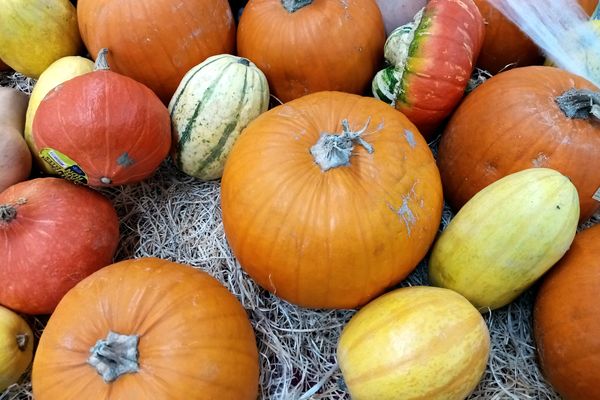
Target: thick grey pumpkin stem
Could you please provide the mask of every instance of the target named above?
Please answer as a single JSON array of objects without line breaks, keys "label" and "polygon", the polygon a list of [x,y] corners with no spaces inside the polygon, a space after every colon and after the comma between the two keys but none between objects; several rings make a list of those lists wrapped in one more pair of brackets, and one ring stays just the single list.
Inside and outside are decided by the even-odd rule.
[{"label": "thick grey pumpkin stem", "polygon": [[17,217],[18,206],[25,204],[27,200],[23,198],[19,198],[14,204],[0,204],[0,223],[4,223],[8,224]]},{"label": "thick grey pumpkin stem", "polygon": [[292,13],[308,5],[312,4],[313,0],[281,0],[282,5],[288,12]]},{"label": "thick grey pumpkin stem", "polygon": [[245,66],[249,66],[250,65],[250,61],[248,59],[244,58],[240,58],[237,62]]},{"label": "thick grey pumpkin stem", "polygon": [[23,333],[21,334],[17,334],[16,337],[16,342],[19,350],[21,351],[25,351],[29,342],[29,335],[27,334]]},{"label": "thick grey pumpkin stem", "polygon": [[561,110],[568,118],[583,119],[587,119],[594,118],[600,121],[600,92],[596,92],[588,89],[577,89],[573,88],[558,96],[555,100]]},{"label": "thick grey pumpkin stem", "polygon": [[98,53],[94,66],[94,71],[101,70],[110,70],[107,60],[108,49],[106,48],[102,48]]},{"label": "thick grey pumpkin stem", "polygon": [[87,361],[102,377],[105,383],[109,383],[115,380],[125,373],[134,373],[139,371],[138,354],[138,345],[139,339],[138,335],[123,335],[110,331],[105,339],[100,339],[90,350],[90,356]]},{"label": "thick grey pumpkin stem", "polygon": [[311,147],[310,151],[315,161],[320,167],[323,172],[336,167],[349,165],[354,143],[358,143],[362,146],[370,153],[374,151],[372,146],[359,136],[365,132],[370,122],[370,117],[363,128],[355,132],[350,129],[349,122],[345,119],[341,122],[343,131],[340,135],[335,134],[323,133],[320,137],[316,144]]}]

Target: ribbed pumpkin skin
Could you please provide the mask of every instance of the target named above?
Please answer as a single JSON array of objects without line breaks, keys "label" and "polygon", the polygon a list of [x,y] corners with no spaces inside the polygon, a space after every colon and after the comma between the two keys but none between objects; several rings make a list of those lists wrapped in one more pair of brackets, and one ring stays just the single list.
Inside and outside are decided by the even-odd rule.
[{"label": "ribbed pumpkin skin", "polygon": [[62,83],[77,76],[93,71],[94,63],[90,60],[86,58],[78,56],[68,56],[59,59],[51,64],[40,76],[32,90],[26,116],[24,136],[38,166],[47,173],[52,173],[52,168],[41,159],[35,150],[32,133],[33,120],[39,104],[50,90]]},{"label": "ribbed pumpkin skin", "polygon": [[466,297],[479,309],[497,309],[510,303],[557,262],[568,249],[575,235],[579,213],[577,191],[568,178],[553,170],[545,168],[531,168],[505,177],[488,186],[471,199],[455,216],[434,244],[429,263],[429,278],[433,285],[454,290]]},{"label": "ribbed pumpkin skin", "polygon": [[149,88],[132,79],[107,70],[98,70],[93,72],[73,78],[52,89],[40,103],[33,121],[33,139],[38,153],[45,148],[51,148],[57,150],[76,162],[87,175],[87,184],[94,186],[113,186],[138,182],[150,176],[167,156],[171,145],[171,130],[169,113],[166,107]]},{"label": "ribbed pumpkin skin", "polygon": [[382,62],[385,29],[380,10],[374,0],[352,0],[344,1],[314,0],[310,4],[290,14],[284,7],[281,0],[250,0],[244,9],[239,23],[237,38],[238,54],[253,61],[266,75],[273,95],[285,102],[313,92],[332,90],[360,94],[365,93],[376,70]]},{"label": "ribbed pumpkin skin", "polygon": [[115,210],[107,198],[83,186],[75,185],[62,179],[49,177],[25,181],[12,186],[0,193],[0,205],[16,205],[16,217],[8,222],[0,221],[0,281],[5,283],[0,292],[0,303],[16,311],[31,314],[46,314],[52,312],[64,294],[82,279],[99,269],[111,263],[119,241],[119,221]]},{"label": "ribbed pumpkin skin", "polygon": [[16,71],[35,79],[53,62],[62,57],[78,54],[83,45],[79,34],[76,8],[67,0],[3,0],[0,12],[0,58]]},{"label": "ribbed pumpkin skin", "polygon": [[[250,123],[235,143],[227,161],[222,179],[221,200],[224,227],[228,242],[243,268],[263,287],[284,299],[301,306],[313,308],[349,308],[363,304],[408,275],[426,253],[439,227],[442,205],[439,175],[429,148],[414,125],[403,115],[379,100],[338,92],[322,92],[309,95],[269,110]],[[351,129],[358,130],[369,124],[362,138],[374,148],[370,155],[362,146],[355,144],[349,165],[322,171],[309,151],[323,133],[340,133],[342,119],[347,119]]]},{"label": "ribbed pumpkin skin", "polygon": [[142,1],[138,0],[79,0],[77,7],[77,14],[82,38],[90,54],[97,54],[101,48],[109,48],[108,63],[114,71],[130,77],[149,86],[167,105],[186,72],[210,56],[223,53],[232,53],[235,49],[235,24],[229,3],[225,0],[183,0],[175,3],[171,0]]},{"label": "ribbed pumpkin skin", "polygon": [[246,59],[230,55],[218,55],[209,58],[201,64],[193,68],[185,75],[169,105],[173,129],[173,159],[177,167],[187,174],[203,180],[210,180],[220,178],[223,172],[225,161],[233,144],[243,129],[256,117],[267,110],[269,103],[269,91],[267,79],[255,65]]},{"label": "ribbed pumpkin skin", "polygon": [[358,311],[344,328],[340,337],[337,350],[337,359],[352,398],[356,400],[395,400],[400,399],[423,400],[462,400],[476,387],[482,376],[489,356],[490,340],[489,332],[481,314],[462,296],[450,290],[424,286],[416,286],[398,289],[377,298]]},{"label": "ribbed pumpkin skin", "polygon": [[[373,84],[373,92],[376,97],[391,103],[417,126],[426,139],[433,139],[436,129],[454,109],[463,96],[482,44],[484,35],[484,24],[481,14],[472,0],[449,1],[445,0],[431,0],[427,4],[407,51],[407,58],[401,62],[403,72],[399,73],[390,68],[384,69],[383,75],[394,75],[379,79],[376,75]],[[390,62],[394,63],[390,58],[401,58],[393,38],[399,31],[391,33],[385,45],[385,55]]]},{"label": "ribbed pumpkin skin", "polygon": [[[142,258],[123,261],[104,268],[80,283],[65,296],[51,317],[40,340],[33,365],[32,384],[35,398],[39,400],[181,399],[255,400],[258,394],[258,353],[252,328],[245,310],[233,295],[215,279],[206,273],[183,265],[155,258]],[[90,349],[100,339],[104,339],[109,331],[127,335],[139,335],[139,372],[122,375],[110,383],[105,383],[95,369],[86,363]]]},{"label": "ribbed pumpkin skin", "polygon": [[[488,71],[492,74],[496,74],[502,70],[542,63],[543,58],[542,54],[536,45],[516,26],[486,0],[474,0],[482,14],[486,23],[485,36],[483,45],[477,62],[477,66]],[[583,7],[590,16],[597,4],[597,0],[579,0],[579,4]]]},{"label": "ribbed pumpkin skin", "polygon": [[592,198],[600,185],[600,125],[590,120],[568,118],[556,104],[555,98],[572,88],[598,90],[594,85],[584,79],[557,68],[537,66],[530,66],[503,72],[486,81],[467,96],[453,115],[443,132],[439,150],[438,161],[446,200],[457,210],[480,190],[502,177],[517,171],[534,167],[543,167],[555,169],[568,176],[578,190],[582,221],[588,219],[600,206],[600,202]]},{"label": "ribbed pumpkin skin", "polygon": [[598,316],[598,294],[600,290],[600,225],[596,225],[577,234],[569,251],[542,281],[534,307],[534,332],[539,358],[543,373],[554,388],[567,400],[600,400],[600,388],[598,384],[598,372],[600,368],[600,320]]}]

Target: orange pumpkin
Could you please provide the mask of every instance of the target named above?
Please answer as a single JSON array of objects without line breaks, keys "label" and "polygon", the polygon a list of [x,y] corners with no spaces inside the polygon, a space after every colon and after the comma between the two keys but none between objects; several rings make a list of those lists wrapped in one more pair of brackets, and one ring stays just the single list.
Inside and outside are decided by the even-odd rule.
[{"label": "orange pumpkin", "polygon": [[[526,66],[536,64],[540,64],[544,61],[542,54],[535,43],[528,38],[521,30],[488,2],[488,0],[474,0],[483,16],[486,23],[486,28],[484,42],[477,62],[477,66],[493,74],[509,68]],[[579,0],[580,4],[590,16],[599,1],[596,0]]]},{"label": "orange pumpkin", "polygon": [[[439,148],[438,161],[446,199],[455,209],[459,208],[478,192],[496,180],[515,172],[534,167],[544,167],[557,170],[570,179],[577,189],[580,201],[580,221],[587,220],[600,206],[600,149],[600,125],[591,114],[591,102],[600,103],[600,91],[586,79],[556,68],[540,66],[529,66],[503,72],[486,81],[465,98],[448,123],[443,133]],[[575,93],[569,91],[574,88],[581,90]]]},{"label": "orange pumpkin", "polygon": [[82,279],[99,269],[111,263],[119,241],[119,221],[115,210],[109,200],[100,194],[85,187],[72,184],[62,179],[49,177],[29,180],[15,184],[0,193],[0,281],[2,285],[0,292],[0,304],[17,311],[30,314],[46,314],[52,312],[64,294]]},{"label": "orange pumpkin", "polygon": [[171,129],[170,116],[166,107],[149,88],[134,80],[107,69],[103,53],[97,59],[96,70],[69,80],[51,90],[40,103],[34,118],[32,130],[34,145],[41,158],[51,166],[57,174],[77,182],[97,186],[113,186],[138,182],[150,176],[167,156],[171,143]]},{"label": "orange pumpkin", "polygon": [[600,400],[600,388],[598,384],[598,373],[600,369],[600,322],[598,308],[598,294],[600,290],[600,224],[577,234],[571,248],[560,262],[552,268],[543,281],[537,296],[534,309],[534,332],[540,363],[544,374],[553,387],[567,400]]},{"label": "orange pumpkin", "polygon": [[272,94],[284,102],[318,91],[335,90],[359,94],[365,93],[376,70],[383,61],[383,46],[385,42],[384,22],[377,4],[374,0],[353,0],[341,1],[319,0],[250,0],[244,9],[238,26],[237,43],[239,55],[252,61],[266,74]]},{"label": "orange pumpkin", "polygon": [[182,0],[175,3],[170,0],[141,1],[137,0],[79,0],[77,7],[77,17],[82,38],[89,52],[94,55],[107,46],[110,50],[109,63],[114,71],[130,77],[148,86],[167,104],[187,71],[210,56],[223,53],[232,53],[235,48],[235,24],[229,3],[225,0]]},{"label": "orange pumpkin", "polygon": [[266,112],[250,123],[235,143],[227,160],[222,180],[222,208],[224,229],[231,248],[242,266],[260,285],[286,300],[304,307],[319,308],[346,308],[362,305],[408,275],[425,255],[435,236],[441,219],[442,197],[440,178],[431,151],[415,126],[401,113],[377,99],[338,92],[320,92],[297,99]]},{"label": "orange pumpkin", "polygon": [[155,258],[143,258],[120,262],[104,268],[81,282],[64,297],[49,320],[40,340],[34,360],[32,376],[33,393],[37,400],[98,399],[208,399],[231,400],[256,399],[258,394],[258,355],[254,334],[245,310],[233,295],[215,279],[206,273],[183,265]]}]

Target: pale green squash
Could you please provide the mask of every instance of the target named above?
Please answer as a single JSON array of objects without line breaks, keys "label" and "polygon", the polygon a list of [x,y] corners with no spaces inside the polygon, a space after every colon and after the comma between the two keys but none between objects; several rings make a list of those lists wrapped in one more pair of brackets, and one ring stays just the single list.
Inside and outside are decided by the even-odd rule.
[{"label": "pale green squash", "polygon": [[175,165],[185,173],[203,180],[217,179],[221,177],[226,159],[235,141],[245,127],[254,119],[268,109],[269,91],[267,80],[263,72],[247,59],[227,54],[223,54],[210,57],[202,63],[188,71],[182,80],[169,105],[173,130],[173,142],[172,157]]}]

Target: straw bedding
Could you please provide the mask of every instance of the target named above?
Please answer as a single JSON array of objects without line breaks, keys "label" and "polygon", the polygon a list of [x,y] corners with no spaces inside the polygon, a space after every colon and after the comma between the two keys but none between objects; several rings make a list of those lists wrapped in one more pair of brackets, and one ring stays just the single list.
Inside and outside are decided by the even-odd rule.
[{"label": "straw bedding", "polygon": [[[355,310],[318,311],[302,309],[286,302],[259,288],[240,268],[227,244],[223,229],[219,201],[220,186],[218,182],[200,182],[179,172],[167,160],[152,178],[140,184],[102,190],[113,202],[121,219],[121,244],[116,256],[117,260],[134,257],[153,256],[188,264],[206,271],[223,283],[241,302],[247,310],[255,331],[260,354],[260,399],[349,399],[335,357],[335,350],[341,330]],[[538,369],[532,333],[532,309],[535,292],[535,286],[509,306],[484,315],[492,337],[491,353],[486,372],[481,382],[469,399],[559,399],[558,395],[545,382]],[[29,374],[0,395],[0,400],[19,400],[32,399]],[[0,85],[17,87],[28,93],[34,82],[14,73],[0,75]],[[427,284],[426,260],[399,286]],[[38,337],[42,333],[45,318],[28,318]],[[452,217],[451,211],[445,208],[440,231],[445,227]],[[600,215],[588,222],[588,226],[600,221]]]}]

